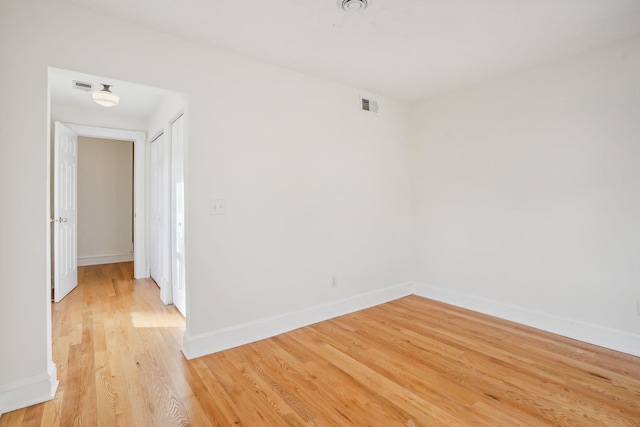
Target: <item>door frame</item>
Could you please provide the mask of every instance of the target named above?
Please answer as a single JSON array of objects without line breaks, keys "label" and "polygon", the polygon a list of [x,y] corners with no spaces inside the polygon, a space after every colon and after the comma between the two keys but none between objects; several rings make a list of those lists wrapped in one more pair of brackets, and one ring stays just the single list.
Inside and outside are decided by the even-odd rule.
[{"label": "door frame", "polygon": [[78,136],[107,139],[133,141],[134,147],[134,174],[133,178],[134,186],[133,192],[134,196],[134,234],[133,238],[134,242],[134,279],[140,279],[149,277],[149,267],[147,261],[147,231],[146,182],[146,132],[116,129],[66,123],[64,123],[76,132]]}]

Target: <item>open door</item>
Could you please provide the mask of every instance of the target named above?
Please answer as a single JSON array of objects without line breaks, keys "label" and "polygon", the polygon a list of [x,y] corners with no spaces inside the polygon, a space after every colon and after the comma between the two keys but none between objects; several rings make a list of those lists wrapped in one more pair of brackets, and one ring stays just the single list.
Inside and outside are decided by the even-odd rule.
[{"label": "open door", "polygon": [[62,123],[56,121],[55,125],[54,146],[54,202],[52,223],[54,228],[53,236],[54,254],[54,275],[54,301],[59,302],[77,286],[77,175],[78,141],[77,133]]}]

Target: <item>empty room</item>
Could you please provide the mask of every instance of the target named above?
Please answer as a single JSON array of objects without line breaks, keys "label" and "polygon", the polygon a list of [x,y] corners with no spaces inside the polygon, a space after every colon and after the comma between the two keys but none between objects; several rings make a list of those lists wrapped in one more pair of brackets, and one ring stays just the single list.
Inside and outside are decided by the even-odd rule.
[{"label": "empty room", "polygon": [[[0,133],[2,137],[0,273],[0,426],[214,426],[329,425],[352,426],[640,425],[640,3],[636,0],[456,0],[444,2],[429,0],[195,0],[180,2],[141,0],[1,0],[0,5]],[[66,297],[52,303],[54,231],[67,221],[53,212],[55,121],[77,130],[92,126],[138,135],[133,149],[133,200],[113,202],[128,209],[127,256],[99,266],[70,264],[75,281]],[[109,108],[94,104],[91,92],[73,93],[94,107],[91,114],[64,115],[52,76],[89,76],[95,92],[112,92],[120,101]],[[168,103],[143,119],[111,119],[137,104],[135,90],[180,96],[180,105]],[[154,222],[154,153],[163,128],[168,189],[163,198],[167,216]],[[172,123],[180,117],[184,131],[179,162],[174,162]],[[159,246],[169,260],[161,279],[150,277]],[[155,224],[171,224],[172,235],[159,242],[153,238]],[[178,225],[185,244],[175,245],[173,232]],[[184,284],[185,293],[179,303],[171,292]],[[177,186],[173,175],[179,170],[184,179]]]}]

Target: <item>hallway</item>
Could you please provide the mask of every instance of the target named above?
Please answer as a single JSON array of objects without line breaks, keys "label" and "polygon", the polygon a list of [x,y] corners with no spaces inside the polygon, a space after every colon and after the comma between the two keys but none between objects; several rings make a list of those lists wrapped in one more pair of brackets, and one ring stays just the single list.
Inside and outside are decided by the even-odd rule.
[{"label": "hallway", "polygon": [[133,262],[78,267],[78,287],[59,303],[52,305],[53,358],[60,383],[53,402],[27,407],[21,424],[9,420],[13,416],[18,417],[22,410],[3,415],[0,425],[85,426],[148,425],[151,420],[163,419],[170,422],[164,425],[180,425],[183,409],[178,407],[174,379],[179,383],[186,381],[182,369],[185,362],[180,351],[184,319],[173,306],[164,306],[159,299],[159,289],[151,279],[133,280]]}]

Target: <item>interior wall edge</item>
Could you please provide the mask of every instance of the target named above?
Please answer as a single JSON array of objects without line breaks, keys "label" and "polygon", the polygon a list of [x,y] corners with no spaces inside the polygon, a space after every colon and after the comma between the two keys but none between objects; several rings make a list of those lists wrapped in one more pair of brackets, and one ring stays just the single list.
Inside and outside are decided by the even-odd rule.
[{"label": "interior wall edge", "polygon": [[0,384],[0,415],[8,412],[51,400],[54,398],[58,385],[56,365],[51,361],[48,366],[47,372],[27,378],[23,378],[4,384]]}]

